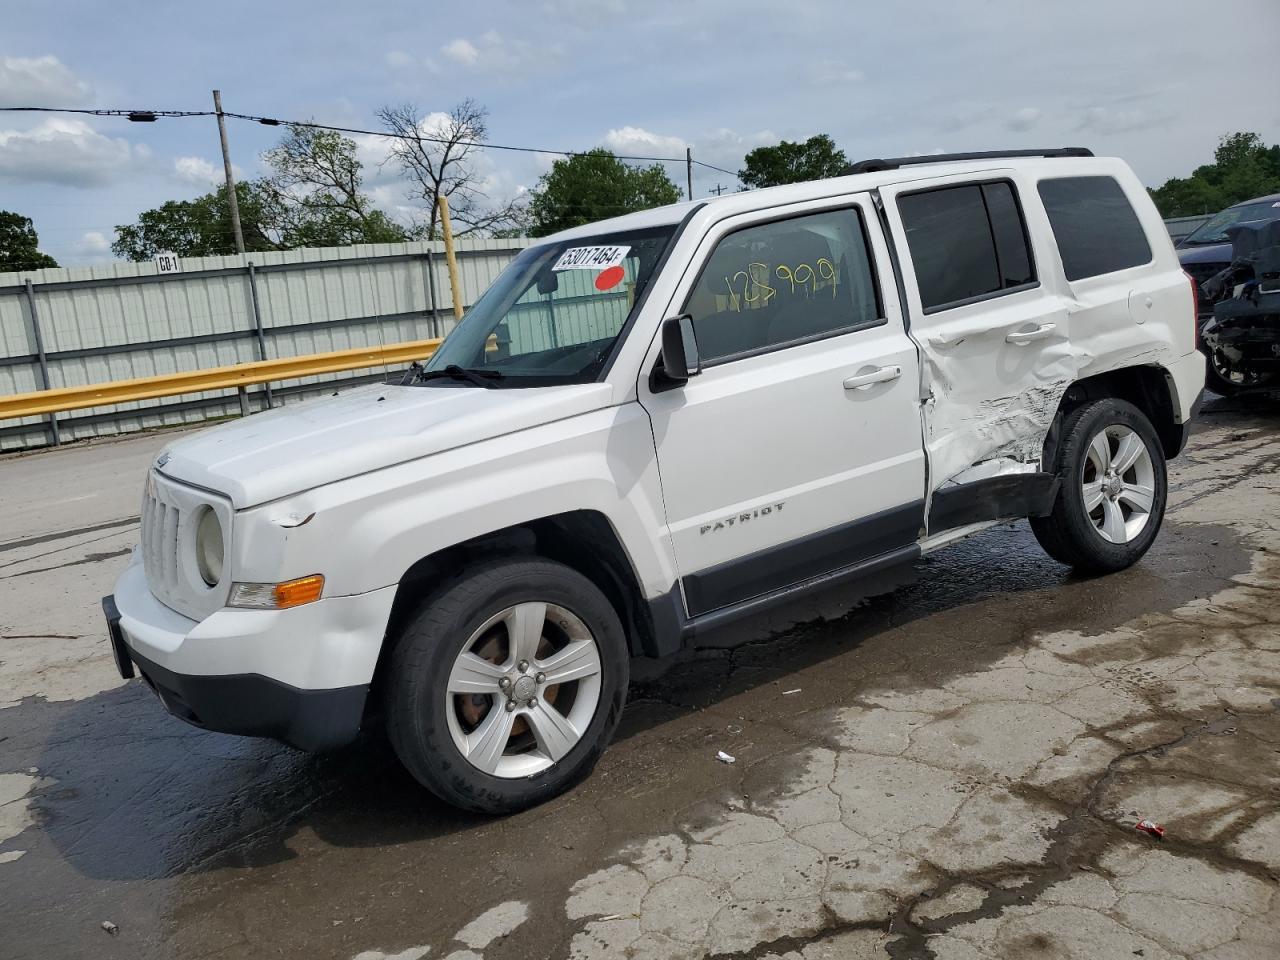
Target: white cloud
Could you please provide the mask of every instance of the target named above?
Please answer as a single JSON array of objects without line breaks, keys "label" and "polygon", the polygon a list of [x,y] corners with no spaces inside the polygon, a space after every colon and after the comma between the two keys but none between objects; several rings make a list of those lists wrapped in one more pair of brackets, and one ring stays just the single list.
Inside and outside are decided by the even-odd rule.
[{"label": "white cloud", "polygon": [[441,53],[448,58],[458,63],[468,66],[475,65],[480,57],[480,52],[474,44],[463,38],[459,38],[452,41],[441,48]]},{"label": "white cloud", "polygon": [[[189,156],[175,158],[173,165],[174,173],[179,181],[185,184],[201,188],[219,185],[224,179],[225,174],[221,166],[216,166],[211,162],[201,157]],[[233,166],[233,172],[239,180],[240,172]]]},{"label": "white cloud", "polygon": [[615,154],[678,158],[682,158],[688,145],[684,139],[676,136],[657,134],[639,127],[626,126],[616,129],[610,129],[603,138],[604,145]]},{"label": "white cloud", "polygon": [[356,156],[361,164],[366,183],[377,182],[395,174],[394,166],[386,162],[390,159],[392,143],[388,137],[363,134],[348,135],[356,143]]},{"label": "white cloud", "polygon": [[944,109],[948,110],[945,116],[939,121],[938,125],[942,132],[949,134],[954,133],[990,122],[993,111],[992,106],[985,102],[979,103],[960,101],[948,101]]},{"label": "white cloud", "polygon": [[122,138],[110,138],[96,131],[84,121],[52,117],[27,130],[0,130],[0,179],[18,183],[42,182],[84,188],[103,186],[120,180],[151,158],[151,151],[144,145],[135,145]]},{"label": "white cloud", "polygon": [[532,158],[535,170],[539,176],[552,170],[555,161],[565,159],[562,154],[542,152],[539,152],[527,155]]},{"label": "white cloud", "polygon": [[48,55],[34,58],[0,57],[0,106],[48,106],[52,107],[87,106],[86,99],[91,94],[91,86],[79,79],[54,56]]},{"label": "white cloud", "polygon": [[110,240],[101,232],[92,230],[84,232],[74,248],[77,255],[83,257],[101,257],[110,253]]},{"label": "white cloud", "polygon": [[[693,146],[694,159],[731,171],[742,169],[746,153],[757,147],[778,143],[781,138],[771,130],[763,130],[752,133],[742,134],[727,128],[720,128],[698,137]],[[701,168],[708,177],[720,177],[719,173]]]},{"label": "white cloud", "polygon": [[[412,53],[398,49],[384,53],[383,60],[394,82],[418,93],[423,74],[438,74],[442,72],[442,67],[438,61],[430,57],[419,57]],[[446,50],[460,43],[469,46],[469,41],[462,40],[454,42],[441,49]],[[464,57],[469,53],[462,47],[455,52]]]},{"label": "white cloud", "polygon": [[1037,124],[1042,112],[1036,107],[1025,107],[1016,111],[1005,123],[1006,128],[1015,132],[1023,132],[1029,130]]},{"label": "white cloud", "polygon": [[1096,106],[1085,109],[1075,131],[1087,131],[1104,135],[1108,135],[1143,130],[1164,122],[1169,118],[1165,115],[1156,115],[1140,108],[1125,110],[1118,110],[1100,106]]},{"label": "white cloud", "polygon": [[813,64],[809,72],[812,83],[818,86],[841,86],[859,82],[865,78],[863,71],[834,60],[822,60]]},{"label": "white cloud", "polygon": [[625,0],[544,0],[542,7],[545,16],[557,22],[568,22],[584,27],[612,27],[616,25],[618,17],[625,13]]},{"label": "white cloud", "polygon": [[563,48],[560,44],[543,42],[536,45],[521,39],[509,39],[494,31],[487,31],[476,42],[463,38],[458,38],[443,46],[440,51],[443,56],[464,67],[483,70],[493,73],[519,73],[528,70],[541,68],[560,60],[563,55]]}]

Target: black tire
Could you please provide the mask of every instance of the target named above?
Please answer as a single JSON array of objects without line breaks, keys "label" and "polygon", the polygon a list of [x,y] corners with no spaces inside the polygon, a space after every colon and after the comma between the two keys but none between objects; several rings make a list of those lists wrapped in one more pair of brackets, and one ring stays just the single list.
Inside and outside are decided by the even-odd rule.
[{"label": "black tire", "polygon": [[[574,786],[588,775],[613,735],[623,709],[629,680],[629,653],[623,628],[611,603],[591,581],[569,567],[543,559],[502,560],[473,567],[429,597],[396,639],[388,674],[387,701],[387,730],[396,754],[413,776],[440,798],[460,808],[488,814],[507,814],[541,803]],[[470,637],[489,617],[514,604],[544,601],[570,610],[589,628],[598,648],[601,666],[601,686],[598,707],[579,741],[559,761],[531,776],[512,779],[490,775],[469,762],[453,740],[446,711],[456,709],[446,689],[453,663]]]},{"label": "black tire", "polygon": [[1224,357],[1212,355],[1206,356],[1206,388],[1223,397],[1233,397],[1244,391],[1269,385],[1274,378],[1273,373],[1236,373],[1237,380],[1228,379],[1224,372],[1231,370]]},{"label": "black tire", "polygon": [[[1148,551],[1160,528],[1167,500],[1167,472],[1163,448],[1154,428],[1144,413],[1132,404],[1118,399],[1108,398],[1084,404],[1066,415],[1053,469],[1061,482],[1052,512],[1048,516],[1031,518],[1030,523],[1037,540],[1051,557],[1085,573],[1108,573],[1124,569],[1134,564]],[[1152,506],[1145,526],[1137,536],[1125,543],[1113,543],[1103,537],[1085,509],[1083,482],[1089,445],[1099,433],[1112,425],[1128,427],[1144,442],[1151,460],[1154,476]]]}]

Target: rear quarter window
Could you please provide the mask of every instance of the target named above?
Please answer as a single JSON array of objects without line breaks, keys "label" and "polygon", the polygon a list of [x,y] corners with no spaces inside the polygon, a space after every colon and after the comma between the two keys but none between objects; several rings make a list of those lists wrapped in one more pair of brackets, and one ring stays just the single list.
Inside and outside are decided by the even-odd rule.
[{"label": "rear quarter window", "polygon": [[1140,221],[1119,183],[1108,175],[1043,179],[1038,186],[1060,253],[1067,280],[1074,281],[1110,273],[1149,263],[1152,258],[1152,252]]}]

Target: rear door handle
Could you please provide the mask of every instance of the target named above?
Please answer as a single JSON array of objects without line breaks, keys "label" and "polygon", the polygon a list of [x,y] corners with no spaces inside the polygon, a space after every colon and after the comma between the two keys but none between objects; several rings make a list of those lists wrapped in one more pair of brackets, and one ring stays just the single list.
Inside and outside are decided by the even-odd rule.
[{"label": "rear door handle", "polygon": [[1052,322],[1045,322],[1033,330],[1009,333],[1006,337],[1006,342],[1016,345],[1023,345],[1049,337],[1056,328],[1056,324]]},{"label": "rear door handle", "polygon": [[843,385],[846,390],[859,389],[870,386],[877,383],[886,382],[898,379],[902,374],[902,369],[900,365],[887,365],[868,372],[855,375],[844,380]]}]

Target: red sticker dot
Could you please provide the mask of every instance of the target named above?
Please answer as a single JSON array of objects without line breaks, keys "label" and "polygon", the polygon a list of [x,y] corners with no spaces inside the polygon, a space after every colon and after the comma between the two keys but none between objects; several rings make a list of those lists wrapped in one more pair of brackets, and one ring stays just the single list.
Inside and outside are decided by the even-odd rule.
[{"label": "red sticker dot", "polygon": [[595,287],[602,292],[611,289],[623,280],[625,276],[625,269],[620,265],[615,265],[604,270],[595,278]]}]

